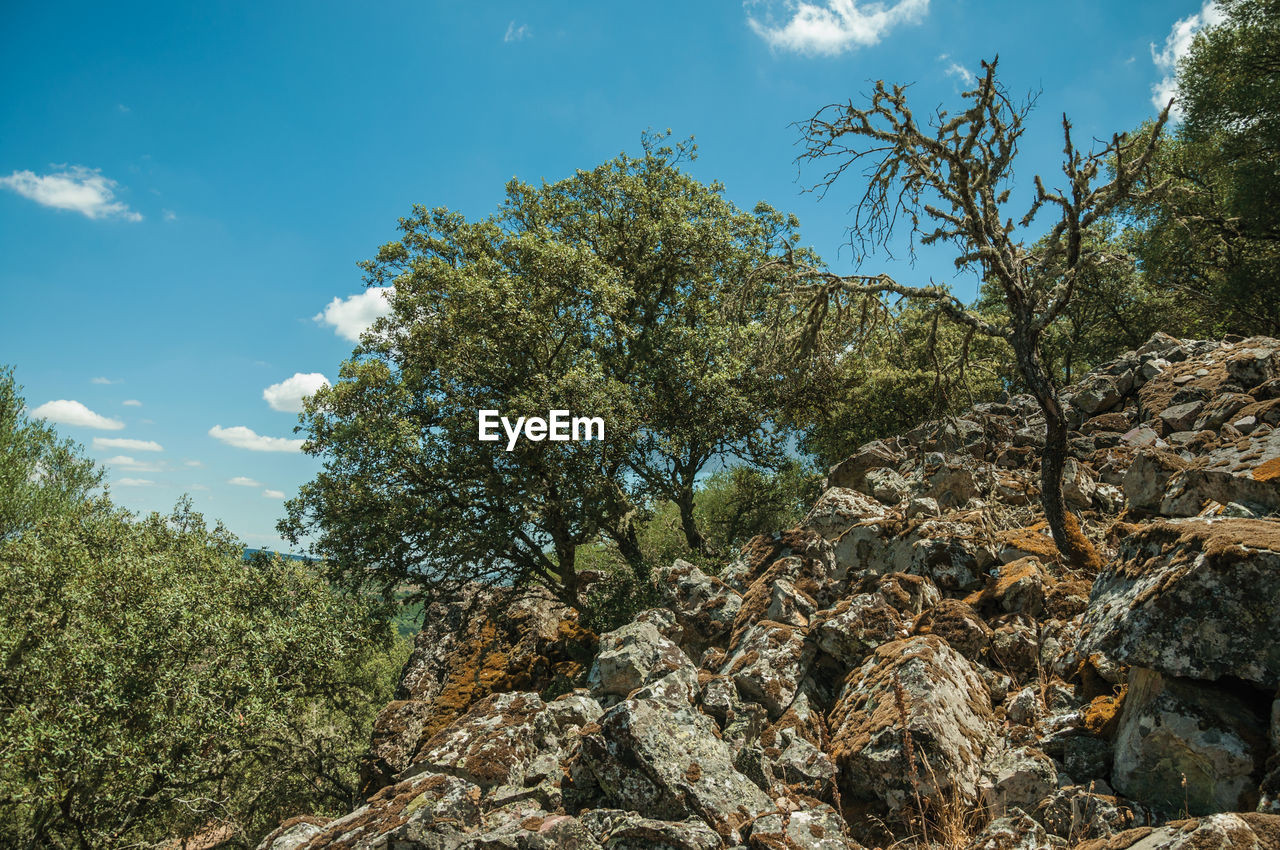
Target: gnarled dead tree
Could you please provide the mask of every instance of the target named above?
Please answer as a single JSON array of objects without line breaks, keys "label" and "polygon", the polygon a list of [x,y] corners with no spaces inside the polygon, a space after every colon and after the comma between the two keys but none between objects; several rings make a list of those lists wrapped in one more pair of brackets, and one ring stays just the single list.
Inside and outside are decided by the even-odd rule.
[{"label": "gnarled dead tree", "polygon": [[[1016,226],[1006,211],[1013,163],[1032,101],[1016,106],[997,81],[995,61],[982,63],[983,73],[972,90],[962,93],[968,107],[954,116],[939,110],[922,126],[908,107],[905,88],[876,83],[867,109],[848,104],[826,106],[802,126],[806,148],[800,159],[834,163],[817,187],[824,192],[852,167],[864,164],[867,187],[854,211],[853,238],[863,246],[885,243],[902,217],[910,223],[912,244],[950,243],[959,251],[954,264],[1000,286],[1008,316],[995,319],[977,313],[940,284],[904,285],[886,275],[841,275],[793,260],[788,264],[797,292],[810,299],[804,336],[811,343],[835,316],[866,315],[867,304],[880,305],[894,294],[927,306],[976,333],[1006,339],[1013,349],[1019,371],[1043,411],[1046,422],[1046,441],[1042,459],[1042,501],[1055,544],[1069,561],[1082,566],[1096,558],[1090,544],[1068,518],[1062,494],[1062,476],[1067,453],[1067,425],[1054,378],[1045,365],[1040,348],[1042,337],[1073,297],[1075,284],[1087,269],[1126,259],[1091,248],[1084,235],[1123,202],[1151,199],[1166,187],[1139,184],[1169,114],[1166,106],[1149,138],[1140,142],[1119,134],[1099,149],[1083,154],[1072,141],[1070,122],[1063,116],[1065,189],[1049,189],[1037,175],[1033,201]],[[1022,238],[1041,212],[1057,216],[1048,233],[1031,247]]]}]

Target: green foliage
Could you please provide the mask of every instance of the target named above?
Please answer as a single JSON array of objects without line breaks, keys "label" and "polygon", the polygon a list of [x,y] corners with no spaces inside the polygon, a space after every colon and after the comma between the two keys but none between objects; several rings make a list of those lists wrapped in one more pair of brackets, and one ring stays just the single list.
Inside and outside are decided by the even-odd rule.
[{"label": "green foliage", "polygon": [[969,334],[966,330],[921,306],[908,303],[848,335],[833,331],[807,361],[805,371],[796,380],[803,383],[803,390],[795,393],[787,411],[791,421],[805,433],[801,444],[824,469],[841,461],[866,442],[901,434],[923,421],[962,410],[976,402],[990,400],[1009,387],[1015,373],[1010,348],[1003,341]]},{"label": "green foliage", "polygon": [[0,367],[0,541],[16,536],[46,517],[59,514],[83,500],[102,483],[103,471],[82,454],[81,448],[71,440],[59,440],[55,431],[42,420],[31,421],[28,417],[11,367]]},{"label": "green foliage", "polygon": [[[724,199],[721,185],[702,185],[679,169],[692,146],[662,147],[650,138],[640,159],[623,156],[559,182],[537,186],[512,181],[500,211],[476,223],[443,209],[418,208],[399,224],[403,235],[364,265],[369,285],[394,285],[393,314],[379,322],[342,367],[338,383],[315,394],[304,413],[305,451],[324,459],[323,472],[291,501],[281,531],[297,542],[310,532],[347,586],[375,588],[388,596],[408,583],[426,597],[450,595],[469,582],[546,585],[571,605],[581,605],[576,583],[578,549],[604,537],[612,542],[637,575],[644,568],[636,531],[647,504],[666,498],[679,505],[683,532],[691,549],[705,549],[694,511],[694,487],[701,470],[714,461],[740,457],[764,466],[782,463],[784,436],[768,426],[769,397],[775,385],[766,366],[762,315],[774,285],[765,277],[742,283],[774,248],[794,240],[795,222],[764,206],[746,214]],[[486,442],[477,440],[477,411],[498,409],[505,417],[544,416],[553,408],[605,419],[606,440],[589,442]]]},{"label": "green foliage", "polygon": [[1171,179],[1172,191],[1160,202],[1134,206],[1127,211],[1133,229],[1130,237],[1151,289],[1166,292],[1180,301],[1180,327],[1165,328],[1171,332],[1202,335],[1280,333],[1280,280],[1274,271],[1280,262],[1280,3],[1275,0],[1222,0],[1225,21],[1198,34],[1179,67],[1177,82],[1184,121],[1156,158],[1149,180]]},{"label": "green foliage", "polygon": [[7,846],[115,848],[136,846],[215,828],[244,842],[302,811],[346,811],[356,796],[355,764],[374,716],[389,697],[403,654],[367,603],[334,594],[313,564],[301,560],[241,559],[242,546],[223,529],[207,530],[203,518],[182,502],[168,518],[154,514],[139,521],[101,499],[70,508],[0,545],[0,658],[6,659],[0,699],[0,842]]}]

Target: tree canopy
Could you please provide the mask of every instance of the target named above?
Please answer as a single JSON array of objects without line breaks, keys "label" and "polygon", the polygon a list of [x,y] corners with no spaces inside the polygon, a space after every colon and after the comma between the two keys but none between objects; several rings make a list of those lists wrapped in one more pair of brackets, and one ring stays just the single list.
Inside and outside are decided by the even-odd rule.
[{"label": "tree canopy", "polygon": [[[762,204],[748,214],[724,198],[722,185],[700,183],[680,167],[695,151],[690,143],[671,146],[651,136],[641,157],[624,156],[552,184],[508,183],[505,201],[495,214],[475,222],[449,210],[418,207],[400,223],[401,236],[364,265],[368,285],[391,287],[392,314],[376,323],[340,371],[338,382],[311,397],[303,417],[304,450],[325,460],[323,471],[292,500],[282,531],[296,541],[312,533],[317,551],[332,559],[342,580],[392,593],[404,585],[430,595],[455,593],[467,582],[538,584],[578,607],[576,550],[604,536],[638,572],[645,568],[636,528],[653,500],[668,499],[679,507],[683,534],[693,550],[707,546],[694,507],[697,477],[711,462],[737,459],[767,467],[784,462],[784,438],[768,415],[778,383],[769,370],[763,316],[777,287],[770,277],[753,278],[745,298],[741,289],[748,272],[796,240],[796,221]],[[574,442],[477,440],[478,410],[496,410],[513,420],[558,410],[605,421],[605,440]]]}]

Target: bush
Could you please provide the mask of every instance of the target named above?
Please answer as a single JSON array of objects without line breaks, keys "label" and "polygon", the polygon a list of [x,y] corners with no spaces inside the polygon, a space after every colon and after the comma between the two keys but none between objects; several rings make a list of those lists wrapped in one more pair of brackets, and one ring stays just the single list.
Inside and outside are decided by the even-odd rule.
[{"label": "bush", "polygon": [[209,531],[202,516],[181,502],[169,518],[154,514],[140,520],[100,499],[46,518],[0,546],[0,656],[7,663],[0,691],[0,845],[115,848],[211,832],[243,844],[288,816],[305,811],[345,811],[356,797],[356,759],[365,745],[374,714],[390,697],[400,656],[385,619],[366,602],[334,593],[313,562],[242,556],[243,548],[222,526]]}]

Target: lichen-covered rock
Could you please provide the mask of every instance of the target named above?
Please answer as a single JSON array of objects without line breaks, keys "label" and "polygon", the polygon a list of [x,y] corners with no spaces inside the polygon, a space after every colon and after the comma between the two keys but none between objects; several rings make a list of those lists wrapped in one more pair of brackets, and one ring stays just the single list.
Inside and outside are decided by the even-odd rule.
[{"label": "lichen-covered rock", "polygon": [[1125,831],[1133,827],[1135,820],[1134,812],[1113,795],[1095,793],[1087,787],[1077,785],[1055,790],[1034,810],[1033,816],[1049,834],[1065,839],[1072,845],[1084,840],[1106,838]]},{"label": "lichen-covered rock", "polygon": [[967,846],[965,850],[1042,850],[1054,846],[1043,828],[1033,819],[1020,809],[1015,808],[1008,813],[991,821]]},{"label": "lichen-covered rock", "polygon": [[[832,748],[845,790],[854,797],[877,799],[894,809],[904,806],[914,793],[913,774],[923,796],[938,799],[954,787],[963,795],[976,796],[982,756],[997,732],[986,687],[971,663],[936,636],[918,636],[880,646],[859,668],[850,673],[829,719]],[[904,732],[909,732],[915,765],[907,758]],[[932,770],[923,770],[925,759]]]},{"label": "lichen-covered rock", "polygon": [[610,696],[625,697],[635,689],[655,681],[681,668],[693,669],[693,664],[676,644],[661,634],[653,624],[645,622],[634,622],[601,636],[600,649],[587,677],[587,685],[594,697]]},{"label": "lichen-covered rock", "polygon": [[[347,850],[379,846],[415,846],[457,847],[461,845],[463,834],[479,825],[481,789],[466,780],[428,772],[380,789],[367,802],[348,814],[324,824],[321,832],[312,836],[301,848],[305,850]],[[392,839],[403,839],[403,845]]]},{"label": "lichen-covered rock", "polygon": [[860,850],[861,845],[844,835],[844,823],[839,814],[830,806],[822,803],[807,803],[794,810],[786,810],[768,814],[753,823],[748,846],[754,850]]},{"label": "lichen-covered rock", "polygon": [[734,768],[728,746],[718,737],[713,721],[693,708],[675,710],[640,700],[626,700],[605,713],[597,726],[584,728],[580,754],[600,787],[603,797],[615,807],[643,813],[652,818],[677,821],[696,815],[732,843],[740,841],[740,829],[773,806],[771,800],[755,785]]},{"label": "lichen-covered rock", "polygon": [[1054,582],[1038,558],[1028,557],[1000,565],[982,590],[967,597],[965,602],[981,613],[992,615],[1002,613],[1016,613],[1034,617],[1040,614],[1044,607],[1047,594]]},{"label": "lichen-covered rock", "polygon": [[1267,850],[1280,845],[1280,816],[1250,813],[1225,813],[1173,822],[1160,827],[1140,827],[1128,830],[1112,837],[1079,844],[1077,850]]},{"label": "lichen-covered rock", "polygon": [[653,819],[634,812],[614,809],[601,809],[585,812],[580,817],[580,821],[594,834],[605,850],[718,850],[723,846],[720,836],[702,821],[692,818],[681,821],[666,821]]},{"label": "lichen-covered rock", "polygon": [[330,819],[303,816],[289,819],[264,838],[257,846],[256,850],[296,850],[305,845],[314,837],[323,833],[325,825]]},{"label": "lichen-covered rock", "polygon": [[1125,538],[1120,559],[1108,566],[1096,579],[1084,621],[1088,633],[1080,647],[1082,657],[1098,651],[1124,664],[1149,668],[1167,675],[1212,680],[1228,676],[1252,682],[1261,687],[1275,687],[1280,680],[1280,643],[1270,637],[1280,633],[1280,523],[1258,520],[1220,519],[1158,522],[1135,528]]},{"label": "lichen-covered rock", "polygon": [[412,771],[419,772],[447,773],[462,778],[483,788],[505,785],[523,785],[529,768],[540,753],[547,749],[555,750],[556,727],[546,704],[536,694],[515,692],[491,695],[475,705],[461,718],[426,742],[416,757]]},{"label": "lichen-covered rock", "polygon": [[841,601],[833,608],[819,613],[810,624],[809,635],[820,650],[828,654],[847,670],[858,664],[879,645],[907,636],[907,628],[897,610],[887,602],[880,593],[864,593]]},{"label": "lichen-covered rock", "polygon": [[996,747],[987,754],[979,784],[980,798],[987,811],[994,816],[1000,816],[1014,808],[1033,812],[1057,787],[1057,769],[1051,759],[1042,752],[1030,747]]},{"label": "lichen-covered rock", "polygon": [[806,640],[804,630],[781,623],[764,620],[753,625],[744,634],[728,657],[721,672],[731,678],[743,698],[760,704],[775,718],[780,716],[795,698],[815,650]]},{"label": "lichen-covered rock", "polygon": [[681,643],[696,654],[713,645],[725,646],[741,604],[741,595],[718,578],[709,576],[696,566],[682,560],[676,560],[670,568],[658,572],[657,584],[682,629]]},{"label": "lichen-covered rock", "polygon": [[1257,803],[1256,791],[1266,753],[1266,725],[1248,703],[1229,691],[1202,682],[1166,677],[1150,670],[1133,669],[1116,736],[1112,782],[1119,792],[1170,814],[1186,810],[1191,815],[1253,808]]},{"label": "lichen-covered rock", "polygon": [[1148,447],[1138,450],[1124,477],[1124,495],[1130,507],[1138,511],[1154,512],[1158,511],[1171,478],[1188,467],[1188,462],[1175,454],[1155,448]]},{"label": "lichen-covered rock", "polygon": [[973,607],[963,601],[952,599],[944,599],[918,617],[912,627],[912,633],[918,635],[933,635],[942,639],[953,649],[971,661],[980,661],[986,658],[993,632]]}]

